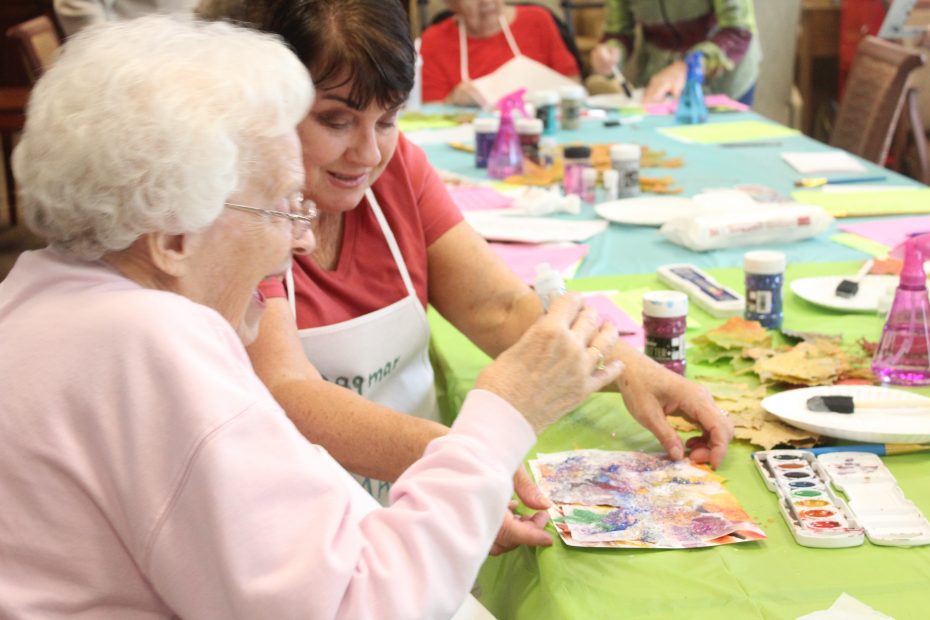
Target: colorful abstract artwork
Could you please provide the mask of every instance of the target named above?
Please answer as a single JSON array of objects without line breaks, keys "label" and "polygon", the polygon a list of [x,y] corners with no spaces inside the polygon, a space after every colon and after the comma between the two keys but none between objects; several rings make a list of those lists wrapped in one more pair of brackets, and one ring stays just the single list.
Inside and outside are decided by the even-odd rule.
[{"label": "colorful abstract artwork", "polygon": [[687,461],[672,461],[664,457],[638,452],[613,452],[597,450],[576,450],[566,452],[539,455],[529,463],[541,489],[556,504],[549,510],[552,520],[566,544],[580,546],[668,549],[701,547],[762,539],[766,536],[751,520],[734,496],[723,487],[723,478],[704,466],[696,466]]}]

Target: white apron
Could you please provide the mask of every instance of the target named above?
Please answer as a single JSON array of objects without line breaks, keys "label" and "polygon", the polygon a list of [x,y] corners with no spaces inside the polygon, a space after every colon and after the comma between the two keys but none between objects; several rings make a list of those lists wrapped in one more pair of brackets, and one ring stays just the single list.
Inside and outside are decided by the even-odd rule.
[{"label": "white apron", "polygon": [[[304,353],[326,380],[355,391],[367,399],[397,411],[432,420],[439,421],[433,374],[428,352],[430,333],[425,312],[417,296],[395,238],[371,189],[368,189],[366,197],[385,237],[407,292],[404,298],[386,307],[337,324],[299,330],[299,335]],[[354,477],[383,505],[387,505],[390,483],[359,476]],[[289,269],[286,278],[289,304],[296,318],[293,277]]]},{"label": "white apron", "polygon": [[492,107],[504,96],[519,88],[526,88],[528,93],[541,90],[556,90],[562,86],[577,86],[576,82],[543,64],[535,60],[522,55],[511,32],[505,16],[499,17],[502,30],[514,57],[489,74],[472,81],[469,76],[467,38],[464,23],[458,19],[460,60],[460,78],[462,82],[469,83],[475,88],[483,100],[478,102],[484,107]]}]

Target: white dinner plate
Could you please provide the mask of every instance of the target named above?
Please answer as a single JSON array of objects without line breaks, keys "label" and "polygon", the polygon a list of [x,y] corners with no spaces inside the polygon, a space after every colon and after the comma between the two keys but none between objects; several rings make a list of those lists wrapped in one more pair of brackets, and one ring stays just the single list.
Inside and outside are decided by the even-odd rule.
[{"label": "white dinner plate", "polygon": [[859,285],[858,291],[855,296],[848,298],[839,297],[835,293],[838,284],[845,278],[841,276],[832,276],[805,278],[792,281],[790,285],[791,290],[799,297],[815,305],[841,311],[858,312],[877,312],[879,301],[891,288],[892,294],[898,282],[898,277],[893,275],[868,275],[863,278]]},{"label": "white dinner plate", "polygon": [[642,196],[605,202],[594,206],[594,211],[601,217],[609,221],[624,224],[643,226],[659,227],[674,218],[682,216],[693,215],[701,209],[696,202],[689,198],[666,196]]},{"label": "white dinner plate", "polygon": [[[812,432],[828,436],[852,441],[882,443],[930,443],[930,399],[907,391],[877,386],[843,385],[814,387],[790,390],[767,397],[761,403],[763,408],[790,425]],[[922,410],[912,409],[883,410],[865,409],[849,414],[808,411],[806,402],[811,396],[840,395],[851,396],[857,401],[875,400],[911,401],[926,408]]]}]

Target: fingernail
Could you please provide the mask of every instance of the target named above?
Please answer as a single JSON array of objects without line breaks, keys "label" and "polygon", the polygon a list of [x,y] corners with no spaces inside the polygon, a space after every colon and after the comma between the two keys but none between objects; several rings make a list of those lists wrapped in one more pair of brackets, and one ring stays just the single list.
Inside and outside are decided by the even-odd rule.
[{"label": "fingernail", "polygon": [[547,496],[540,492],[537,495],[537,499],[539,503],[547,508],[553,507],[553,503]]},{"label": "fingernail", "polygon": [[673,460],[682,460],[684,457],[684,449],[680,446],[676,446],[669,451],[669,457]]}]

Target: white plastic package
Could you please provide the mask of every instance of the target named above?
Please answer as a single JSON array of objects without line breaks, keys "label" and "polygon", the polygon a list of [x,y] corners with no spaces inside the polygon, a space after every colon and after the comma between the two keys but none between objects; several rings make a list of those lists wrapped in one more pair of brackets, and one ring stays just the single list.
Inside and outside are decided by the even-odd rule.
[{"label": "white plastic package", "polygon": [[795,241],[815,236],[826,230],[834,219],[820,207],[791,203],[773,204],[738,211],[701,213],[675,218],[664,224],[659,231],[673,243],[697,251]]}]

